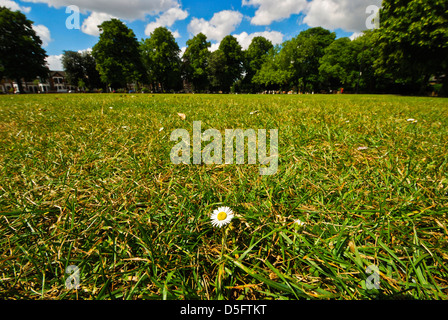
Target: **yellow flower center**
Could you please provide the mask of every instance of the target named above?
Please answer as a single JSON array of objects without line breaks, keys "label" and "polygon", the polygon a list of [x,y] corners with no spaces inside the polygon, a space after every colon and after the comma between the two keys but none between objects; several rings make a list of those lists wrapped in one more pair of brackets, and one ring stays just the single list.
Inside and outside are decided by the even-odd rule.
[{"label": "yellow flower center", "polygon": [[219,213],[217,217],[218,220],[221,221],[226,219],[227,218],[227,214],[224,212],[219,212]]}]

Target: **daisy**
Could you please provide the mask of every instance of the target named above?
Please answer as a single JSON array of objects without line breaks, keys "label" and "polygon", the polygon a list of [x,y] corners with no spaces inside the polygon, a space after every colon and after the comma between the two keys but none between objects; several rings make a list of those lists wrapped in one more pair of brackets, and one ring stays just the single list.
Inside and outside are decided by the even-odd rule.
[{"label": "daisy", "polygon": [[233,211],[228,207],[219,207],[218,209],[214,210],[211,216],[212,224],[213,226],[221,228],[223,226],[227,224],[231,221],[234,216]]},{"label": "daisy", "polygon": [[299,226],[304,226],[305,224],[305,222],[303,222],[299,219],[295,219],[297,220],[294,220],[294,223]]},{"label": "daisy", "polygon": [[407,119],[407,122],[417,123],[417,120],[412,118],[408,118],[410,119]]}]

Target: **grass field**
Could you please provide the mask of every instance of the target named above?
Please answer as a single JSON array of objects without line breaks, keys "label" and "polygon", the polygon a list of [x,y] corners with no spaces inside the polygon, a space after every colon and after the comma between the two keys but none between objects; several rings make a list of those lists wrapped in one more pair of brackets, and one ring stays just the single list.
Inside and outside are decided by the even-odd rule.
[{"label": "grass field", "polygon": [[[218,95],[66,94],[68,95],[0,95],[0,298],[19,299],[385,299],[448,299],[448,99],[388,96],[344,95]],[[202,129],[279,129],[279,168],[274,176],[259,176],[259,165],[175,165],[170,162],[171,132],[179,127],[191,130],[195,120],[202,120]],[[229,206],[237,215],[225,229],[212,228],[209,215],[219,206]],[[66,290],[66,267],[76,265],[80,271],[79,290]],[[369,287],[372,274],[365,269],[375,265],[379,271],[379,289]],[[297,219],[306,223],[303,227],[293,223]],[[182,120],[177,113],[185,113],[186,119]]]}]

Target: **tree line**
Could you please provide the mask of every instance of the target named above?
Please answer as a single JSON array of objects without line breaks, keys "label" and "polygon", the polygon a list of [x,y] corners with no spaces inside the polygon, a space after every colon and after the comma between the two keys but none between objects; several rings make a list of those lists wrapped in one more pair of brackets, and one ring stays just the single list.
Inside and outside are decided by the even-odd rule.
[{"label": "tree line", "polygon": [[[398,0],[384,0],[380,12],[380,28],[366,31],[353,40],[345,37],[337,39],[335,33],[321,27],[311,28],[300,32],[297,36],[278,45],[273,45],[267,38],[255,37],[247,49],[243,50],[235,37],[230,35],[223,38],[217,50],[210,52],[211,44],[203,33],[199,33],[186,42],[187,47],[183,55],[170,30],[163,27],[156,28],[148,38],[138,41],[133,31],[117,18],[101,23],[99,40],[89,53],[65,51],[62,62],[70,84],[87,89],[102,87],[115,89],[126,88],[131,84],[138,88],[149,88],[154,92],[174,92],[182,90],[186,84],[195,92],[230,92],[255,93],[267,90],[305,92],[330,92],[343,88],[348,92],[424,94],[434,90],[440,95],[448,95],[448,1]],[[440,79],[433,86],[428,85],[430,78]],[[0,59],[0,72],[3,65],[1,54]]]}]

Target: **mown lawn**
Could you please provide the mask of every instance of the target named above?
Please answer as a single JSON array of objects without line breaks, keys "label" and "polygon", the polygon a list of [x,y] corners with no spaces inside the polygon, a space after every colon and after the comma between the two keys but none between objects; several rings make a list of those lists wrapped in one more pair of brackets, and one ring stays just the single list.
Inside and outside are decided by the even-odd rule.
[{"label": "mown lawn", "polygon": [[[210,95],[68,94],[66,95],[0,95],[0,298],[15,299],[365,299],[387,298],[448,299],[448,99],[388,96],[346,95]],[[192,131],[193,121],[202,121],[202,129],[279,129],[279,168],[274,176],[259,176],[259,165],[173,165],[169,153],[176,142],[169,141],[171,132],[179,127]],[[225,229],[214,229],[209,216],[219,206],[231,207],[237,215]],[[79,290],[66,290],[66,267],[76,265],[80,271]],[[379,289],[371,288],[371,272],[365,269],[375,265],[379,270]],[[306,224],[301,227],[294,223],[297,218]],[[184,121],[177,113],[187,115]]]}]

